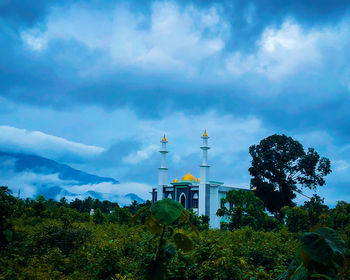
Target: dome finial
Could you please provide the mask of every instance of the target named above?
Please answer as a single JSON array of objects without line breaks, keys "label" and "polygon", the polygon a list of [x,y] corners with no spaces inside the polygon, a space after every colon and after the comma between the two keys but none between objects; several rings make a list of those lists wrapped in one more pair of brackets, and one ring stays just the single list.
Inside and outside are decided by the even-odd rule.
[{"label": "dome finial", "polygon": [[165,133],[162,140],[163,142],[167,141],[165,135]]},{"label": "dome finial", "polygon": [[206,128],[203,135],[203,137],[208,137],[206,130]]},{"label": "dome finial", "polygon": [[196,181],[195,177],[194,176],[189,173],[191,172],[189,172],[184,176],[182,177],[182,181]]}]

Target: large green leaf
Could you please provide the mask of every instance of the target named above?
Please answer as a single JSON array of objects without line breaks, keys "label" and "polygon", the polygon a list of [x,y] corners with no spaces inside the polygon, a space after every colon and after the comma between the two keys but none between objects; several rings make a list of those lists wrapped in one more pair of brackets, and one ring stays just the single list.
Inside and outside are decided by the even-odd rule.
[{"label": "large green leaf", "polygon": [[145,221],[145,225],[146,227],[152,235],[156,235],[161,233],[162,227],[157,219],[152,215],[152,214],[148,216]]},{"label": "large green leaf", "polygon": [[335,254],[344,254],[346,251],[345,244],[346,244],[344,240],[342,240],[335,230],[332,229],[327,227],[320,227],[322,228],[318,228],[315,232],[319,234],[324,238],[328,244],[332,249]]},{"label": "large green leaf", "polygon": [[337,259],[342,254],[345,252],[344,243],[339,237],[333,229],[327,228],[318,228],[315,232],[311,232],[303,234],[301,238],[302,249],[310,256],[312,260],[327,266]]},{"label": "large green leaf", "polygon": [[161,224],[168,225],[172,223],[179,218],[182,213],[184,209],[182,205],[176,201],[171,199],[166,198],[156,202],[151,206],[150,210],[153,215]]},{"label": "large green leaf", "polygon": [[306,233],[301,237],[302,249],[310,256],[312,260],[323,264],[327,266],[332,260],[333,256],[333,252],[331,248],[328,244],[325,239],[318,234],[314,232],[310,232],[312,233]]}]

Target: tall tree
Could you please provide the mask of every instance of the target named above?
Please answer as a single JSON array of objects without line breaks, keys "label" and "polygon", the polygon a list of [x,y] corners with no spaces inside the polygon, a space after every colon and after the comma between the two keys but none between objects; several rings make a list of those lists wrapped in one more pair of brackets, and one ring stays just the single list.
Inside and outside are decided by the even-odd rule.
[{"label": "tall tree", "polygon": [[324,177],[331,172],[330,161],[328,158],[321,157],[313,148],[309,148],[307,152],[305,152],[302,144],[290,137],[275,134],[260,141],[259,145],[254,145],[249,148],[249,152],[252,157],[252,164],[249,170],[251,177],[251,189],[255,190],[255,194],[263,200],[266,209],[277,216],[280,214],[280,209],[284,206],[295,206],[293,200],[296,196],[295,192],[301,192],[303,188],[307,188],[316,190],[317,186],[321,186],[325,184]]},{"label": "tall tree", "polygon": [[[234,229],[249,225],[256,230],[263,228],[265,216],[264,209],[264,205],[262,201],[257,197],[252,192],[244,190],[232,190],[227,193],[225,198],[221,199],[221,208],[217,212],[217,216],[229,218],[229,227],[231,230]],[[224,205],[227,204],[228,208]]]}]

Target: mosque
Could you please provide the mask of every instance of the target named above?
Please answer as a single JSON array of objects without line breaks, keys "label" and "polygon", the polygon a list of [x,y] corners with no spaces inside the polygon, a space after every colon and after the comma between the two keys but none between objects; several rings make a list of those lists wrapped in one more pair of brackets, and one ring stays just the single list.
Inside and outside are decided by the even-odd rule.
[{"label": "mosque", "polygon": [[166,165],[166,154],[168,153],[166,145],[168,142],[165,135],[161,141],[161,147],[160,151],[161,157],[161,166],[157,169],[159,170],[158,179],[158,187],[152,189],[152,202],[166,198],[170,198],[179,201],[184,207],[186,210],[191,208],[199,215],[207,215],[210,219],[209,224],[211,228],[220,228],[220,219],[216,214],[217,210],[221,207],[221,199],[225,197],[227,192],[233,189],[238,189],[240,188],[225,186],[223,182],[215,181],[211,181],[209,175],[210,167],[207,162],[208,151],[210,148],[208,145],[208,137],[206,129],[202,137],[203,142],[200,148],[202,151],[202,163],[200,166],[200,176],[197,180],[190,172],[183,176],[181,180],[175,179],[169,185],[168,180],[168,169]]}]

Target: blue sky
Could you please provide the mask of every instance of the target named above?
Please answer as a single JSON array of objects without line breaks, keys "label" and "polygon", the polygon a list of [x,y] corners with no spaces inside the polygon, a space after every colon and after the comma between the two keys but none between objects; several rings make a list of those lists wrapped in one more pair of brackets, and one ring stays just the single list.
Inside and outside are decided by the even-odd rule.
[{"label": "blue sky", "polygon": [[212,149],[208,152],[212,178],[232,185],[245,187],[249,185],[249,146],[274,133],[284,133],[300,141],[306,147],[313,147],[323,156],[330,157],[333,172],[320,192],[330,205],[339,200],[350,200],[350,111],[349,107],[350,85],[350,3],[346,1],[117,1],[4,1],[0,2],[0,146],[2,150],[35,153],[95,174],[113,177],[121,181],[120,188],[130,188],[147,199],[147,193],[157,182],[157,168],[161,162],[157,149],[164,132],[167,136],[170,153],[168,162],[170,179],[182,177],[188,170],[198,177],[200,160],[200,136],[207,128]]}]

